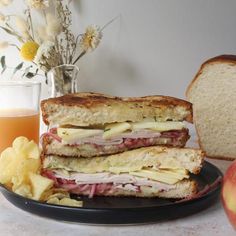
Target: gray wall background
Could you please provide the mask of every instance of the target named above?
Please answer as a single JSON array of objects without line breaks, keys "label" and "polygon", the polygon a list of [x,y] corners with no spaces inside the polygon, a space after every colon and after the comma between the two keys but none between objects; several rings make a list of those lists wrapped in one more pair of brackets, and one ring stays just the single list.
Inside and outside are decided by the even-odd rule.
[{"label": "gray wall background", "polygon": [[[96,91],[119,95],[133,96],[153,94],[160,94],[180,97],[184,97],[185,89],[196,73],[203,61],[211,57],[221,54],[236,54],[236,0],[73,0],[74,25],[73,28],[75,32],[82,32],[86,25],[94,23],[100,25],[104,24],[114,17],[119,15],[120,17],[104,31],[104,37],[98,49],[92,53],[83,58],[78,64],[81,69],[80,76],[81,91]],[[9,50],[9,54],[12,58],[11,63],[16,63],[17,61],[14,51]],[[21,7],[20,1],[14,1],[18,11]],[[1,40],[4,40],[5,35],[0,34]]]}]

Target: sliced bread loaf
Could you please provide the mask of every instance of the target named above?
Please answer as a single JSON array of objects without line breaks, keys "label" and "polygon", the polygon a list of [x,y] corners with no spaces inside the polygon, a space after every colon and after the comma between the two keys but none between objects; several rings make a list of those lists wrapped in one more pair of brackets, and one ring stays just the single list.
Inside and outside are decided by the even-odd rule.
[{"label": "sliced bread loaf", "polygon": [[205,151],[208,157],[224,159],[236,159],[236,56],[230,55],[223,55],[211,59],[205,62],[200,68],[197,74],[189,86],[186,92],[187,97],[190,102],[193,103],[193,117],[199,140],[200,147]]}]

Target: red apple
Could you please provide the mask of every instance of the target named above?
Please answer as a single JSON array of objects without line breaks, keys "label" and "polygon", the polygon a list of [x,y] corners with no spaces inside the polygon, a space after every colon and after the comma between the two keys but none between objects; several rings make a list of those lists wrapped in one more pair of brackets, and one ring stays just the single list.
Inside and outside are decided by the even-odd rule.
[{"label": "red apple", "polygon": [[227,170],[224,176],[223,183],[223,185],[221,195],[223,206],[228,217],[228,218],[235,229],[236,231],[236,161],[234,161]]}]

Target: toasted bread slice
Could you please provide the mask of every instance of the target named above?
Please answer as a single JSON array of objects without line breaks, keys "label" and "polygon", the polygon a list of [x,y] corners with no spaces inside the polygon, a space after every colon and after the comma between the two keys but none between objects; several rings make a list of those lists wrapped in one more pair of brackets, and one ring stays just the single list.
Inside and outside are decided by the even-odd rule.
[{"label": "toasted bread slice", "polygon": [[186,148],[170,148],[158,146],[151,147],[146,147],[117,154],[108,156],[97,157],[89,158],[85,158],[61,157],[53,155],[46,156],[43,161],[43,169],[64,169],[70,171],[85,173],[113,172],[127,172],[140,170],[143,168],[153,166],[158,166],[178,168],[183,168],[187,170],[191,173],[195,174],[199,173],[202,167],[203,162],[204,158],[204,154],[201,150]]},{"label": "toasted bread slice", "polygon": [[181,121],[185,120],[191,122],[192,122],[192,112],[191,103],[177,98],[162,96],[130,97],[115,97],[97,93],[79,93],[75,94],[69,94],[61,97],[44,100],[41,103],[42,114],[45,124],[50,125],[71,125],[84,127],[109,123],[130,121],[135,122],[141,121],[145,118],[154,118],[159,121],[164,121],[168,120]]},{"label": "toasted bread slice", "polygon": [[236,111],[236,56],[232,55],[223,55],[211,59],[203,63],[194,79],[190,84],[186,92],[188,100],[193,103],[193,109],[194,123],[196,128],[201,149],[205,151],[207,156],[212,158],[227,159],[227,160],[236,159],[236,127],[235,123]]}]

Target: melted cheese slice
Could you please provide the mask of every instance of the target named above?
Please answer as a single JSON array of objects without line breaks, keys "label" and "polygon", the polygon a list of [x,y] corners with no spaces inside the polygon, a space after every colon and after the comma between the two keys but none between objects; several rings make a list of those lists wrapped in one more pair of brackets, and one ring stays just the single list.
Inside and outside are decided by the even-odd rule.
[{"label": "melted cheese slice", "polygon": [[65,128],[58,128],[57,131],[57,135],[65,141],[69,142],[83,138],[94,136],[103,133],[103,130],[95,129],[83,129]]},{"label": "melted cheese slice", "polygon": [[148,168],[138,171],[128,173],[135,176],[144,177],[153,180],[169,184],[175,184],[185,178],[189,178],[189,175],[188,175],[186,170],[182,169],[170,170],[154,170],[150,168]]},{"label": "melted cheese slice", "polygon": [[131,124],[132,126],[132,130],[147,129],[149,129],[162,132],[163,131],[176,130],[180,130],[184,128],[185,126],[183,122],[175,122],[171,121],[161,122],[157,122],[144,121],[140,122],[136,122]]},{"label": "melted cheese slice", "polygon": [[171,121],[161,122],[146,120],[145,120],[141,122],[125,122],[117,123],[106,125],[104,130],[102,129],[94,129],[72,128],[58,128],[57,131],[58,136],[63,140],[69,142],[80,139],[95,136],[101,134],[104,139],[110,139],[125,132],[130,131],[135,131],[144,129],[153,130],[159,132],[167,131],[172,130],[180,130],[184,128],[185,126],[183,122],[175,122]]},{"label": "melted cheese slice", "polygon": [[105,127],[105,130],[103,134],[103,138],[105,139],[109,139],[118,134],[120,134],[126,131],[131,129],[131,125],[127,122],[124,122],[120,123],[110,124]]}]

